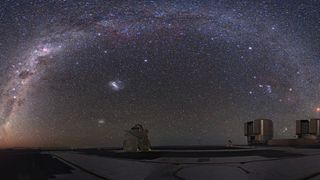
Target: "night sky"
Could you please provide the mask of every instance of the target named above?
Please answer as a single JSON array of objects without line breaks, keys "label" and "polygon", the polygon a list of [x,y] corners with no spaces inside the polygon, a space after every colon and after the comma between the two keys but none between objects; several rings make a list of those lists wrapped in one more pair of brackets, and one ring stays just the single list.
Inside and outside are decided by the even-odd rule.
[{"label": "night sky", "polygon": [[152,145],[204,145],[225,144],[229,138],[235,143],[245,143],[243,132],[243,123],[258,118],[273,119],[275,130],[275,137],[294,137],[295,119],[320,117],[320,2],[316,0],[279,0],[253,1],[246,0],[194,1],[139,1],[67,0],[42,0],[24,1],[2,0],[0,6],[0,147],[60,146],[69,147],[88,147],[121,146],[125,131],[138,122],[150,131],[149,135]]}]

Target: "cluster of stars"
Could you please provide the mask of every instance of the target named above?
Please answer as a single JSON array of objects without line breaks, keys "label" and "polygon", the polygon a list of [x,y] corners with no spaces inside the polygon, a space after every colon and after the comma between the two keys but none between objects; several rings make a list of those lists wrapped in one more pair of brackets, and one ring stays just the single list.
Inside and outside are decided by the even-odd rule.
[{"label": "cluster of stars", "polygon": [[[318,58],[320,25],[316,22],[319,5],[313,1],[307,2],[293,1],[286,5],[282,2],[256,1],[187,1],[157,2],[153,1],[127,2],[73,0],[56,2],[50,1],[17,2],[4,1],[0,10],[0,27],[3,31],[0,35],[0,127],[1,140],[11,135],[13,144],[19,144],[19,137],[51,137],[53,142],[62,141],[74,143],[72,138],[77,137],[98,146],[115,144],[121,140],[119,133],[136,123],[141,123],[149,129],[155,142],[162,143],[196,142],[201,136],[206,138],[203,142],[218,143],[224,141],[227,137],[242,142],[242,123],[260,117],[271,119],[282,128],[276,130],[281,135],[288,135],[293,120],[313,116],[320,116],[320,96],[318,95],[320,79]],[[308,13],[298,7],[310,7]],[[306,23],[301,18],[315,20]],[[113,130],[106,125],[113,124]],[[107,136],[110,142],[104,142]],[[12,132],[20,135],[15,137]]]},{"label": "cluster of stars", "polygon": [[115,91],[119,91],[123,89],[124,89],[124,83],[123,82],[119,80],[114,80],[116,81],[111,81],[108,83],[110,88]]}]

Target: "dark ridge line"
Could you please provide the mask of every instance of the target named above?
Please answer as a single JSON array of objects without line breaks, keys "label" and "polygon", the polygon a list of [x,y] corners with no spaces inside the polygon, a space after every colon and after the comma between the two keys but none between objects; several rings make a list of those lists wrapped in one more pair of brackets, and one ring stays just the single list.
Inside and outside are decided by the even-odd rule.
[{"label": "dark ridge line", "polygon": [[186,167],[181,167],[177,169],[173,174],[174,177],[181,180],[185,180],[185,179],[177,175],[178,172],[185,168]]},{"label": "dark ridge line", "polygon": [[109,179],[93,172],[86,169],[81,166],[78,165],[62,158],[60,156],[51,154],[51,156],[55,157],[60,160],[66,163],[70,164],[75,167],[89,174],[101,179],[106,180],[112,180],[110,179]]},{"label": "dark ridge line", "polygon": [[302,180],[308,180],[316,177],[320,175],[320,172],[316,172],[318,173],[315,173],[303,178],[300,179]]},{"label": "dark ridge line", "polygon": [[[203,163],[195,162],[187,162],[183,163],[171,162],[161,161],[163,162],[151,160],[140,160],[140,162],[148,163],[163,164],[181,165],[187,164],[185,165],[191,164],[208,165],[215,165],[232,164],[243,164],[259,162],[270,161],[284,160],[289,159],[296,159],[305,157],[309,156],[313,156],[311,155],[304,155],[306,156],[298,157],[293,157],[275,158],[263,159],[259,160],[245,161],[235,162],[237,161],[223,162],[216,162],[218,163],[210,162],[201,162]],[[320,154],[316,154],[318,155],[313,155],[315,156],[320,155]],[[320,172],[319,173],[320,175]]]},{"label": "dark ridge line", "polygon": [[238,166],[236,167],[238,168],[247,174],[250,174],[250,171],[246,170],[244,167]]}]

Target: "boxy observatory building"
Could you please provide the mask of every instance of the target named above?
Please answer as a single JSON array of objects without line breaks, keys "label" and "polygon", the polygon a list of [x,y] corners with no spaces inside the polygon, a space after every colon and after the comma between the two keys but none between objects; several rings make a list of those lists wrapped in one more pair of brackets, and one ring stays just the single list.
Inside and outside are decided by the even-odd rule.
[{"label": "boxy observatory building", "polygon": [[291,146],[310,145],[319,144],[320,140],[320,119],[300,120],[296,120],[296,132],[297,138],[291,139],[273,139],[273,124],[271,120],[267,119],[255,119],[257,120],[246,122],[244,125],[244,134],[247,138],[248,145],[263,145],[286,146]]},{"label": "boxy observatory building", "polygon": [[246,122],[244,125],[244,135],[247,136],[247,140],[249,145],[263,144],[267,144],[269,140],[271,140],[273,137],[273,124],[272,120],[266,119],[255,119],[257,120]]},{"label": "boxy observatory building", "polygon": [[320,136],[320,119],[312,119],[308,120],[297,120],[296,123],[296,134],[298,137],[299,138],[305,138],[318,139]]}]

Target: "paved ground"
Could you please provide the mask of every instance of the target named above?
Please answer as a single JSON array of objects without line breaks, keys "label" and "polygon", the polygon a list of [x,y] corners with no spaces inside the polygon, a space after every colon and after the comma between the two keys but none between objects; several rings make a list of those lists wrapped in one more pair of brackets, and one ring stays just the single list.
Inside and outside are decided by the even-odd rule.
[{"label": "paved ground", "polygon": [[20,150],[0,151],[0,179],[11,180],[11,179],[36,180],[50,179],[67,180],[79,180],[86,179],[90,180],[107,179],[144,179],[148,180],[167,179],[200,179],[204,180],[209,179],[235,179],[239,180],[244,179],[283,179],[320,179],[320,148],[259,147],[257,148],[235,148],[229,149],[217,148],[213,150],[207,149],[203,150],[197,149],[185,150],[179,149],[169,150],[163,149],[147,153],[124,153],[118,150],[102,150],[92,149],[73,151],[50,151]]},{"label": "paved ground", "polygon": [[266,148],[216,150],[192,151],[174,150],[176,151],[159,151],[147,153],[141,153],[138,155],[131,153],[114,152],[99,150],[89,150],[78,152],[59,152],[51,153],[55,156],[77,165],[80,168],[99,176],[100,179],[156,179],[191,179],[189,180],[205,179],[235,179],[239,180],[244,179],[315,179],[320,179],[320,149],[282,148]]}]

